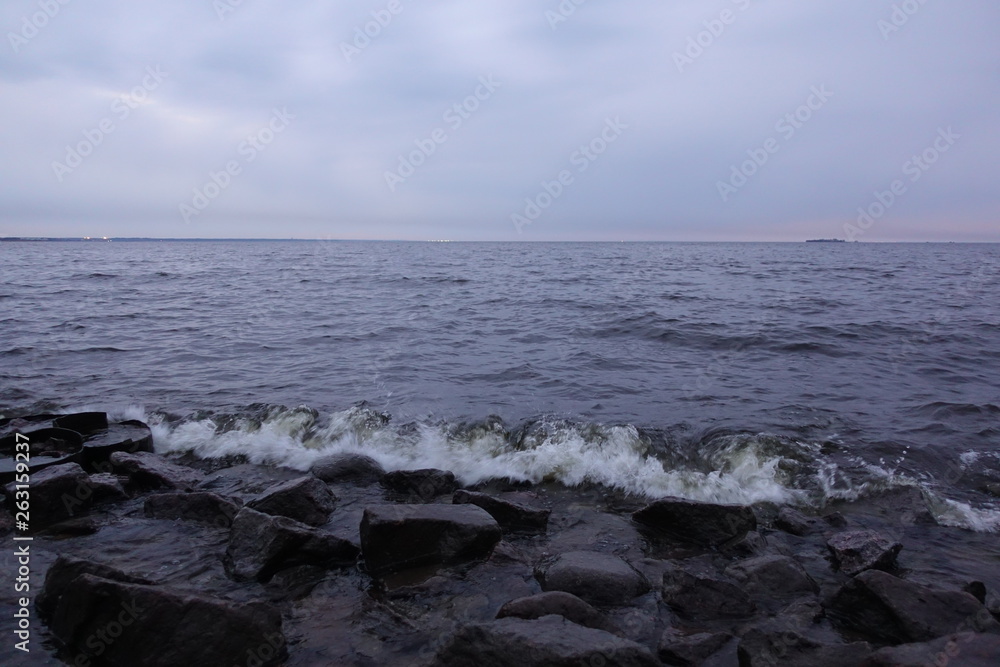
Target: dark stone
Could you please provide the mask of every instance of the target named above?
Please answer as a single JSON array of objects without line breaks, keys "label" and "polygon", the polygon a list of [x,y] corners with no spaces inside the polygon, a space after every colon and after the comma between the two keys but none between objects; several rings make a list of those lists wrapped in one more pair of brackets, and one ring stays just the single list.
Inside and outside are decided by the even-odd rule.
[{"label": "dark stone", "polygon": [[603,665],[619,667],[659,667],[660,663],[646,647],[601,630],[583,627],[558,616],[550,616],[536,620],[506,618],[483,624],[468,625],[457,631],[437,654],[435,665],[439,667],[508,667],[513,664],[522,667],[579,667],[583,665]]},{"label": "dark stone", "polygon": [[405,497],[408,502],[423,501],[425,502],[431,500],[437,496],[455,491],[459,486],[452,472],[435,469],[422,469],[418,470],[402,470],[386,473],[381,480],[381,484],[386,488]]},{"label": "dark stone", "polygon": [[372,505],[365,509],[360,527],[361,545],[368,571],[375,575],[423,566],[451,564],[488,557],[501,537],[501,528],[485,510],[472,505],[400,505]]},{"label": "dark stone", "polygon": [[94,503],[115,503],[127,500],[128,498],[120,479],[115,475],[108,473],[99,473],[89,475],[89,484],[93,491]]},{"label": "dark stone", "polygon": [[261,497],[249,503],[247,507],[269,514],[286,517],[314,526],[324,525],[335,508],[338,499],[323,481],[313,476],[305,476],[277,484],[266,489]]},{"label": "dark stone", "polygon": [[996,497],[1000,497],[1000,483],[987,483],[983,486],[982,490],[987,493]]},{"label": "dark stone", "polygon": [[857,667],[871,654],[872,648],[867,642],[858,642],[847,644],[826,644],[805,637],[794,630],[783,627],[778,623],[770,622],[752,628],[743,634],[738,647],[739,667],[772,667],[777,664],[786,667]]},{"label": "dark stone", "polygon": [[135,420],[109,424],[106,429],[95,434],[87,437],[82,450],[83,459],[82,463],[89,472],[109,472],[114,468],[109,461],[111,455],[116,452],[134,453],[139,452],[153,453],[152,432],[145,423]]},{"label": "dark stone", "polygon": [[210,492],[191,492],[189,493],[166,493],[150,495],[145,499],[144,512],[147,517],[156,519],[183,520],[209,524],[222,528],[231,527],[234,518],[240,509],[239,503]]},{"label": "dark stone", "polygon": [[855,530],[835,534],[827,540],[827,544],[835,563],[841,571],[850,576],[869,569],[890,570],[895,567],[897,556],[903,544],[891,542],[875,531],[867,530]]},{"label": "dark stone", "polygon": [[841,587],[827,605],[828,616],[839,625],[855,631],[876,641],[893,644],[927,641],[960,630],[973,630],[979,632],[1000,633],[1000,625],[980,602],[966,592],[938,590],[903,580],[878,570],[867,570],[855,576]]},{"label": "dark stone", "polygon": [[[175,667],[179,665],[224,665],[247,664],[251,655],[261,667],[281,664],[287,655],[279,610],[260,603],[243,604],[154,586],[126,583],[83,573],[71,581],[56,601],[49,626],[53,635],[75,658],[70,663],[81,664],[79,656],[86,656],[97,664],[113,666]],[[107,629],[121,627],[118,636],[111,635]]]},{"label": "dark stone", "polygon": [[968,582],[963,588],[963,591],[968,593],[977,599],[981,604],[986,604],[987,590],[985,583],[977,580]]},{"label": "dark stone", "polygon": [[69,519],[50,525],[41,532],[44,535],[61,539],[84,536],[95,534],[100,530],[101,526],[95,518],[90,516],[82,516],[71,519]]},{"label": "dark stone", "polygon": [[925,643],[913,643],[879,649],[864,663],[864,667],[927,667],[931,665],[940,665],[948,667],[995,667],[1000,664],[1000,637],[992,634],[978,634],[969,632],[948,635]]},{"label": "dark stone", "polygon": [[589,604],[575,595],[561,591],[550,591],[509,601],[503,605],[497,614],[496,618],[514,617],[524,619],[535,619],[554,614],[561,616],[576,624],[595,629],[610,630],[611,626],[602,614]]},{"label": "dark stone", "polygon": [[84,574],[90,574],[102,578],[126,583],[145,584],[153,584],[150,580],[130,575],[110,566],[67,555],[60,555],[50,567],[46,573],[43,588],[36,601],[36,607],[42,620],[47,622],[51,617],[60,598],[68,589],[70,582]]},{"label": "dark stone", "polygon": [[592,604],[607,606],[617,606],[626,604],[632,599],[649,591],[650,587],[644,576],[619,557],[605,553],[585,551],[563,553],[552,563],[538,572],[543,589],[547,591],[563,591],[575,595]]},{"label": "dark stone", "polygon": [[0,508],[0,536],[5,535],[14,531],[15,525],[13,515],[5,508]]},{"label": "dark stone", "polygon": [[[93,489],[90,484],[90,478],[78,463],[66,463],[48,467],[31,475],[30,492],[30,526],[32,530],[39,529],[73,518],[87,512],[94,503]],[[12,482],[6,486],[5,491],[13,510],[17,510],[15,503],[16,484]]]},{"label": "dark stone", "polygon": [[788,507],[782,507],[779,511],[777,516],[774,522],[774,526],[780,530],[796,536],[804,536],[814,531],[818,520],[807,516],[798,511]]},{"label": "dark stone", "polygon": [[714,547],[740,540],[748,531],[756,530],[757,524],[755,516],[751,508],[742,506],[703,503],[675,498],[666,498],[654,502],[632,514],[633,520],[655,531],[666,535],[674,539],[710,547]]},{"label": "dark stone", "polygon": [[359,549],[352,543],[289,518],[269,515],[249,508],[242,508],[233,520],[228,547],[223,562],[229,576],[237,581],[255,580],[266,583],[279,570],[301,565],[311,565],[327,568],[334,568],[355,565]]},{"label": "dark stone", "polygon": [[373,458],[359,454],[342,453],[329,455],[316,460],[310,468],[310,472],[322,481],[330,483],[351,483],[361,485],[378,482],[385,473],[384,468]]},{"label": "dark stone", "polygon": [[129,490],[143,491],[164,488],[168,489],[189,490],[203,480],[204,474],[194,469],[171,463],[154,454],[143,451],[132,453],[118,451],[112,453],[109,460],[116,471],[129,476]]},{"label": "dark stone", "polygon": [[663,599],[681,615],[694,620],[707,620],[723,618],[738,618],[750,616],[757,609],[746,591],[735,582],[713,572],[706,567],[695,564],[688,564],[668,569],[663,575]]},{"label": "dark stone", "polygon": [[494,497],[484,493],[462,490],[457,490],[453,496],[453,504],[472,504],[485,509],[505,530],[524,531],[546,530],[551,510],[530,508],[516,503]]},{"label": "dark stone", "polygon": [[683,634],[673,628],[667,628],[661,637],[658,647],[658,655],[661,661],[669,665],[692,666],[699,665],[712,655],[721,649],[733,639],[733,635],[723,632],[710,633],[704,632],[692,634]]},{"label": "dark stone", "polygon": [[82,412],[63,415],[53,420],[53,426],[78,432],[82,435],[88,435],[108,428],[108,421],[106,412]]},{"label": "dark stone", "polygon": [[847,519],[839,512],[833,512],[823,516],[822,518],[829,526],[836,528],[845,528],[848,524]]},{"label": "dark stone", "polygon": [[824,610],[818,599],[813,597],[796,600],[787,605],[779,614],[780,619],[790,626],[795,627],[808,628],[821,620],[824,615]]},{"label": "dark stone", "polygon": [[725,569],[725,573],[741,584],[746,591],[753,595],[765,598],[781,598],[794,597],[810,593],[817,593],[819,589],[815,582],[798,562],[789,557],[777,555],[767,555],[736,562]]}]

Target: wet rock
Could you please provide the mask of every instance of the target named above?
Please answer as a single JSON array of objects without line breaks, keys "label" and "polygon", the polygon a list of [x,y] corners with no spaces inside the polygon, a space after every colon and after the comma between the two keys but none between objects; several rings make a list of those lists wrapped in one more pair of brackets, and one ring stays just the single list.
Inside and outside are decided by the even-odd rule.
[{"label": "wet rock", "polygon": [[897,555],[902,548],[902,544],[891,542],[877,532],[869,530],[855,530],[836,534],[828,539],[827,544],[835,563],[842,572],[851,576],[868,569],[890,570],[895,567]]},{"label": "wet rock", "polygon": [[0,508],[0,536],[6,535],[14,531],[15,526],[14,517],[6,508]]},{"label": "wet rock", "polygon": [[98,473],[96,474],[90,474],[88,482],[93,491],[94,503],[115,503],[124,501],[129,499],[120,479],[116,476],[110,473]]},{"label": "wet rock", "polygon": [[459,486],[452,472],[435,469],[422,469],[418,470],[400,470],[387,473],[381,478],[381,484],[386,488],[405,497],[408,502],[429,501],[437,496],[455,491]]},{"label": "wet rock", "polygon": [[147,424],[137,420],[130,420],[118,423],[111,423],[106,428],[88,436],[85,441],[82,452],[83,459],[82,463],[87,470],[93,472],[110,472],[112,468],[109,459],[112,454],[119,451],[128,453],[143,452],[153,452],[152,433]]},{"label": "wet rock", "polygon": [[223,562],[229,576],[237,581],[255,580],[266,583],[279,570],[300,565],[311,565],[327,568],[351,566],[357,561],[358,549],[355,544],[286,517],[273,516],[246,507],[240,510],[233,521],[229,542]]},{"label": "wet rock", "polygon": [[677,540],[694,543],[704,546],[714,547],[740,540],[748,531],[756,530],[757,524],[752,508],[740,506],[703,503],[675,498],[666,498],[654,502],[632,514],[633,520],[648,528]]},{"label": "wet rock", "polygon": [[917,486],[902,486],[884,490],[878,493],[867,497],[863,500],[877,509],[877,513],[903,525],[936,525],[936,521],[929,509],[923,491]]},{"label": "wet rock", "polygon": [[239,503],[210,492],[191,492],[189,493],[164,493],[151,495],[146,498],[144,505],[144,513],[148,518],[174,520],[183,520],[209,524],[226,529],[231,526],[234,518],[240,509]]},{"label": "wet rock", "polygon": [[746,591],[755,596],[766,598],[788,598],[818,592],[818,586],[799,563],[789,557],[777,555],[765,555],[737,562],[726,568],[725,574],[741,584]]},{"label": "wet rock", "polygon": [[966,632],[948,635],[926,643],[913,643],[879,649],[865,663],[865,667],[926,667],[930,665],[944,665],[948,667],[996,667],[1000,662],[1000,637],[992,634],[979,634]]},{"label": "wet rock", "polygon": [[963,628],[979,632],[1000,633],[1000,625],[980,602],[966,592],[938,590],[903,580],[878,570],[866,570],[856,576],[841,587],[827,605],[827,615],[840,626],[853,630],[876,641],[893,644],[928,641]]},{"label": "wet rock", "polygon": [[563,553],[553,562],[538,572],[543,589],[547,591],[561,591],[573,594],[592,604],[607,606],[624,605],[632,599],[649,591],[650,587],[648,581],[628,563],[620,558],[611,554],[585,551]]},{"label": "wet rock", "polygon": [[968,593],[977,599],[981,604],[986,604],[987,590],[985,583],[977,580],[968,582],[963,588],[963,591]]},{"label": "wet rock", "polygon": [[82,412],[62,415],[52,421],[54,427],[67,429],[78,432],[82,435],[89,435],[108,428],[109,424],[106,412]]},{"label": "wet rock", "polygon": [[55,523],[48,526],[40,532],[42,535],[62,539],[91,535],[97,533],[101,527],[100,523],[92,516],[81,516]]},{"label": "wet rock", "polygon": [[154,582],[144,578],[133,576],[107,565],[69,555],[60,555],[50,567],[46,573],[43,588],[36,601],[36,607],[42,620],[47,622],[51,617],[60,598],[68,589],[70,583],[78,577],[84,574],[90,574],[102,578],[124,583],[149,584]]},{"label": "wet rock", "polygon": [[785,607],[778,615],[781,620],[792,627],[808,628],[821,620],[824,615],[824,610],[818,599],[813,597],[796,600]]},{"label": "wet rock", "polygon": [[987,493],[996,497],[1000,497],[1000,483],[987,483],[983,486],[982,490]]},{"label": "wet rock", "polygon": [[310,468],[310,473],[327,483],[348,483],[362,485],[378,482],[385,474],[385,470],[375,459],[361,454],[341,453],[326,456],[316,460]]},{"label": "wet rock", "polygon": [[[31,475],[30,492],[30,526],[33,531],[86,513],[94,503],[93,489],[90,484],[90,477],[78,463],[66,463],[48,467]],[[16,503],[22,500],[16,498],[16,484],[12,482],[4,488],[10,507],[17,511]]]},{"label": "wet rock", "polygon": [[518,531],[545,531],[551,510],[530,508],[520,504],[494,497],[484,493],[462,490],[458,490],[453,494],[453,504],[473,504],[487,511],[500,525],[503,529]]},{"label": "wet rock", "polygon": [[312,476],[305,476],[277,484],[266,489],[260,498],[248,503],[248,507],[268,514],[285,517],[314,526],[324,525],[336,506],[337,497],[322,480]]},{"label": "wet rock", "polygon": [[696,564],[685,564],[665,571],[663,578],[663,599],[682,616],[696,620],[706,620],[724,618],[738,618],[750,616],[757,609],[745,590],[735,582],[712,571],[707,567]]},{"label": "wet rock", "polygon": [[774,523],[775,528],[796,536],[804,536],[809,534],[815,530],[818,523],[816,519],[807,516],[798,511],[788,507],[782,507],[779,511]]},{"label": "wet rock", "polygon": [[753,667],[781,665],[783,667],[857,667],[871,654],[872,648],[867,642],[858,642],[847,644],[830,644],[818,642],[808,638],[791,629],[783,627],[778,623],[770,622],[751,628],[742,636],[738,648],[739,667]]},{"label": "wet rock", "polygon": [[505,618],[488,623],[465,626],[455,633],[438,653],[435,664],[440,667],[508,667],[513,664],[522,667],[575,667],[599,664],[620,667],[657,667],[661,664],[646,647],[601,630],[583,627],[558,616],[551,616],[536,620]]},{"label": "wet rock", "polygon": [[253,656],[259,666],[279,665],[287,655],[279,610],[259,603],[241,604],[160,587],[120,582],[84,573],[72,580],[55,603],[50,623],[52,634],[74,657],[73,664],[81,664],[81,655],[102,665],[115,666],[174,667],[178,665],[221,665],[248,664],[248,657]]},{"label": "wet rock", "polygon": [[827,514],[822,517],[823,521],[832,527],[837,528],[843,528],[847,527],[848,523],[847,519],[839,512],[833,512],[828,514]]},{"label": "wet rock", "polygon": [[189,490],[199,483],[204,477],[203,473],[190,468],[174,464],[154,454],[146,452],[119,452],[112,453],[109,459],[115,471],[127,475],[129,480],[128,487],[131,491],[143,491],[164,488],[168,489]]},{"label": "wet rock", "polygon": [[588,603],[576,596],[562,591],[551,591],[509,601],[503,605],[497,614],[496,619],[511,617],[525,619],[535,619],[555,614],[563,617],[576,624],[595,629],[610,630],[610,625],[604,616]]},{"label": "wet rock", "polygon": [[501,538],[501,529],[494,519],[484,510],[473,505],[399,505],[372,505],[365,509],[360,526],[361,545],[368,571],[376,575],[420,566],[443,565],[489,557],[494,547]]},{"label": "wet rock", "polygon": [[658,647],[658,655],[661,661],[669,665],[692,666],[699,665],[731,641],[733,636],[724,632],[711,633],[705,632],[690,634],[684,634],[673,628],[668,628],[661,637]]}]

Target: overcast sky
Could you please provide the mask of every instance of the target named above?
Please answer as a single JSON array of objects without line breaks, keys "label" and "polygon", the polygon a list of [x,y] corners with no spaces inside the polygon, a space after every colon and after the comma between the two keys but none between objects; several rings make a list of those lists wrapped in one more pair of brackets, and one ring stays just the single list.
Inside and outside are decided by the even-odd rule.
[{"label": "overcast sky", "polygon": [[1000,241],[1000,38],[1000,4],[993,0],[494,0],[372,0],[341,2],[254,0],[198,0],[124,3],[99,0],[3,0],[0,15],[6,37],[0,48],[1,130],[0,235],[535,240],[797,240],[813,237],[901,240]]}]

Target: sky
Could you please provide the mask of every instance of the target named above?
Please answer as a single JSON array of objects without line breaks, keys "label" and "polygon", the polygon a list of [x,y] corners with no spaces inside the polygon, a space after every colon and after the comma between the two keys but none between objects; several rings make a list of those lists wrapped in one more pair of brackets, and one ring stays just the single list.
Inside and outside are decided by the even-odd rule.
[{"label": "sky", "polygon": [[770,241],[835,238],[863,241],[1000,241],[1000,112],[1000,4],[993,0],[522,0],[367,0],[352,2],[220,0],[126,3],[103,0],[3,0],[0,17],[5,39],[0,46],[0,236],[110,236],[541,241],[559,240]]}]

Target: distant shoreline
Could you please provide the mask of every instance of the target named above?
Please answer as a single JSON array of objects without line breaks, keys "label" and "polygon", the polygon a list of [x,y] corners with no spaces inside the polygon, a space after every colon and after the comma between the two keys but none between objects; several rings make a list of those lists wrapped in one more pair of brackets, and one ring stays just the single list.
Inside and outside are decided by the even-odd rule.
[{"label": "distant shoreline", "polygon": [[[652,240],[616,241],[564,241],[542,240],[533,241],[515,240],[451,240],[429,239],[422,240],[404,239],[336,239],[314,238],[182,238],[160,237],[117,237],[97,238],[75,237],[0,237],[0,243],[37,243],[60,242],[85,243],[134,242],[277,242],[313,243],[317,242],[366,243],[378,242],[383,243],[570,243],[593,244],[630,243],[655,244],[737,244],[750,244],[773,243],[789,244],[814,243],[847,243],[841,240],[811,239],[803,241],[674,241]],[[885,244],[996,244],[1000,241],[916,241],[864,241],[866,245]]]}]

